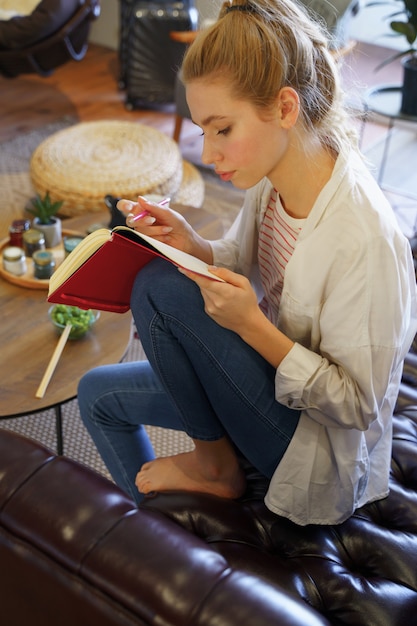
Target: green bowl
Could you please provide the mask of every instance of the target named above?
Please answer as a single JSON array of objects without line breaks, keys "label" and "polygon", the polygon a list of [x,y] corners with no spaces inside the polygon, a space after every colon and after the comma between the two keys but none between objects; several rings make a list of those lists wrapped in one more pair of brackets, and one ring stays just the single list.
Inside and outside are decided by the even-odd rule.
[{"label": "green bowl", "polygon": [[48,313],[49,318],[60,335],[65,328],[67,323],[71,323],[72,327],[68,338],[71,340],[81,339],[91,328],[100,316],[100,312],[90,309],[86,311],[75,306],[56,304],[49,308]]}]

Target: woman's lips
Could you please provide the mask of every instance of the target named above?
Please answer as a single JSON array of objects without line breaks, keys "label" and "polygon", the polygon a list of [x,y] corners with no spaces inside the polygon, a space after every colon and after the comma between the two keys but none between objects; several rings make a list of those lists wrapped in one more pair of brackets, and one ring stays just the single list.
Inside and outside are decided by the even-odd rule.
[{"label": "woman's lips", "polygon": [[234,172],[224,172],[216,171],[217,175],[221,178],[222,181],[230,181],[233,176]]}]

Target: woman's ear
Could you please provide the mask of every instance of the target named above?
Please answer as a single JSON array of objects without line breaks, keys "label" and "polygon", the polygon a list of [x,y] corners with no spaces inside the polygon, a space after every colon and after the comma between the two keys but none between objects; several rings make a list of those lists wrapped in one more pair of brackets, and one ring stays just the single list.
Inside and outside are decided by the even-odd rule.
[{"label": "woman's ear", "polygon": [[279,92],[277,98],[277,104],[278,116],[281,122],[282,127],[288,129],[292,127],[296,124],[299,114],[300,106],[300,102],[298,94],[292,87],[283,87]]}]

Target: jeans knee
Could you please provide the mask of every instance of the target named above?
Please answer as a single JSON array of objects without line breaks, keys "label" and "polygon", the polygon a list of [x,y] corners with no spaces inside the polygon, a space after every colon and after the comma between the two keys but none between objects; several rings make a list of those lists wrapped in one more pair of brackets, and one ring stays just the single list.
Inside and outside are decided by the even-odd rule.
[{"label": "jeans knee", "polygon": [[184,316],[184,312],[189,312],[196,307],[202,310],[202,299],[200,291],[196,284],[179,272],[173,264],[163,259],[155,259],[143,268],[138,274],[133,285],[131,297],[131,308],[138,331],[146,332],[149,323],[157,313],[171,315],[180,319]]},{"label": "jeans knee", "polygon": [[78,402],[82,420],[85,421],[89,416],[89,411],[88,407],[97,399],[97,382],[99,379],[96,369],[93,369],[84,374],[81,378],[78,384],[77,394]]},{"label": "jeans knee", "polygon": [[154,259],[143,268],[137,275],[133,285],[131,297],[132,309],[135,303],[142,303],[145,301],[152,302],[156,300],[160,301],[166,298],[172,298],[173,294],[178,294],[178,282],[184,278],[171,263],[163,259]]}]

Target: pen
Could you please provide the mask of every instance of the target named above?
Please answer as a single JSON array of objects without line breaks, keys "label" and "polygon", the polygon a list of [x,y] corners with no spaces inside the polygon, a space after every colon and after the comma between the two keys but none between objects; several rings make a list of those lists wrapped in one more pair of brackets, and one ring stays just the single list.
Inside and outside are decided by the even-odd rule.
[{"label": "pen", "polygon": [[[150,214],[149,211],[145,210],[134,216],[130,218],[129,222],[133,223],[142,218]],[[157,204],[162,207],[168,205],[171,199],[170,197],[166,197],[161,201]]]}]

